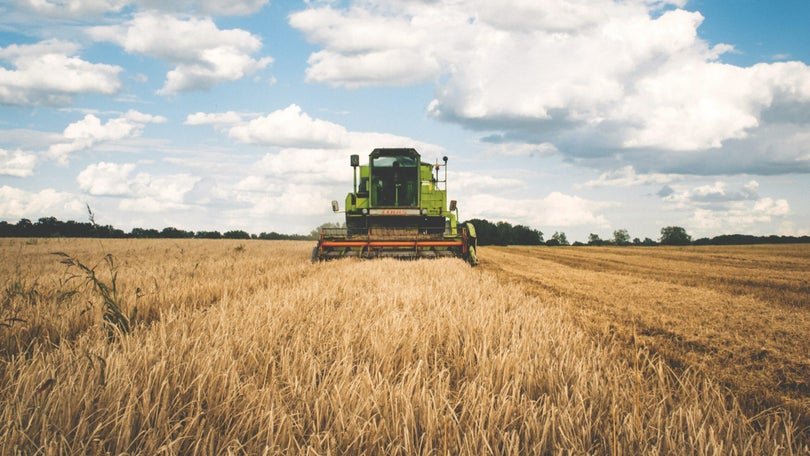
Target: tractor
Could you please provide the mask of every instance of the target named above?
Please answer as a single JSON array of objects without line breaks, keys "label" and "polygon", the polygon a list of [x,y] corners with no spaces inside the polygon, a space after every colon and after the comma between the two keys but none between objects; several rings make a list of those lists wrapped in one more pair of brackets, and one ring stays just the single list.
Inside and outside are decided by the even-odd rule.
[{"label": "tractor", "polygon": [[[346,257],[377,258],[389,257],[407,259],[453,257],[462,259],[475,266],[478,261],[476,253],[477,243],[474,226],[470,223],[459,224],[457,202],[453,199],[447,206],[447,156],[443,157],[443,163],[432,164],[422,161],[419,153],[414,148],[377,148],[370,153],[368,165],[360,165],[359,155],[350,155],[350,162],[354,176],[353,190],[345,198],[345,227],[321,229],[317,246],[312,251],[312,261],[319,261]],[[331,202],[333,211],[341,212],[337,200]]]}]

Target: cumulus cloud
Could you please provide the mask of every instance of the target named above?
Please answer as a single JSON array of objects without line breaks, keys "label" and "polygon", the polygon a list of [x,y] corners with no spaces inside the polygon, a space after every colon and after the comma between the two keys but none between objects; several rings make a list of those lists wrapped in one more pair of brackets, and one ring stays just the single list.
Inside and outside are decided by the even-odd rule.
[{"label": "cumulus cloud", "polygon": [[105,14],[119,11],[130,2],[126,0],[24,0],[20,0],[16,3],[24,9],[46,16],[61,17],[80,17]]},{"label": "cumulus cloud", "polygon": [[663,201],[680,210],[690,211],[689,226],[704,233],[748,233],[755,230],[756,224],[770,224],[776,219],[783,220],[792,213],[787,199],[759,196],[759,184],[755,179],[734,187],[723,181],[716,181],[712,183],[694,186],[665,187],[667,191],[658,192]]},{"label": "cumulus cloud", "polygon": [[610,203],[588,200],[574,195],[569,195],[559,192],[552,192],[541,198],[506,198],[490,194],[479,193],[465,196],[464,205],[465,218],[485,218],[491,220],[501,220],[533,226],[543,226],[572,227],[576,226],[605,227],[609,226],[607,219],[599,211],[614,205]]},{"label": "cumulus cloud", "polygon": [[697,206],[710,206],[723,208],[724,203],[743,201],[759,201],[760,197],[758,193],[759,184],[756,180],[752,180],[747,183],[742,185],[739,189],[731,189],[725,181],[716,181],[712,183],[690,187],[680,187],[676,189],[667,185],[659,194],[663,200],[677,205],[682,208],[691,208]]},{"label": "cumulus cloud", "polygon": [[164,85],[157,93],[168,95],[185,91],[207,89],[221,82],[237,80],[263,69],[272,62],[272,57],[252,58],[262,47],[260,38],[244,30],[238,29],[221,30],[210,18],[179,18],[169,14],[152,11],[135,14],[133,19],[122,25],[90,27],[87,32],[94,40],[114,42],[128,52],[142,54],[162,59],[175,66],[167,75]]},{"label": "cumulus cloud", "polygon": [[746,233],[750,231],[758,224],[771,224],[774,218],[784,218],[791,213],[790,207],[787,201],[783,199],[775,199],[767,197],[751,202],[735,201],[721,210],[715,210],[700,208],[695,209],[690,219],[690,226],[702,231],[707,232]]},{"label": "cumulus cloud", "polygon": [[2,184],[0,188],[0,218],[9,218],[9,219],[26,217],[30,218],[40,216],[73,217],[86,210],[85,204],[72,194],[48,188],[35,192],[31,192]]},{"label": "cumulus cloud", "polygon": [[241,15],[250,14],[259,10],[270,1],[268,0],[236,0],[224,2],[220,0],[175,0],[168,2],[164,0],[19,0],[18,4],[23,8],[41,15],[56,17],[77,18],[119,12],[126,7],[134,7],[146,10],[161,10],[179,12],[190,12],[202,14],[223,15]]},{"label": "cumulus cloud", "polygon": [[245,15],[255,13],[268,4],[270,0],[231,0],[227,1],[217,0],[174,0],[170,2],[163,0],[137,0],[133,2],[143,9],[155,9],[173,11],[189,11],[201,14],[220,15]]},{"label": "cumulus cloud", "polygon": [[105,124],[93,114],[88,114],[81,120],[68,125],[63,132],[64,141],[51,145],[48,149],[48,155],[55,160],[63,164],[67,163],[71,153],[90,148],[99,143],[113,141],[140,136],[147,124],[165,122],[166,118],[162,116],[155,116],[136,111],[130,110],[120,117],[108,120]]},{"label": "cumulus cloud", "polygon": [[665,184],[679,179],[679,175],[655,173],[643,174],[638,174],[632,165],[629,165],[615,170],[608,171],[602,174],[596,179],[588,181],[582,186],[590,188],[599,187],[627,187],[640,185],[661,184]]},{"label": "cumulus cloud", "polygon": [[0,104],[25,105],[68,105],[76,95],[89,93],[110,94],[118,92],[121,86],[118,76],[122,68],[114,65],[91,63],[77,56],[80,48],[77,44],[53,39],[33,44],[21,45],[13,44],[6,47],[0,47],[0,62],[8,62],[9,66],[0,66]]},{"label": "cumulus cloud", "polygon": [[80,189],[92,195],[127,195],[130,191],[130,186],[128,180],[129,175],[135,168],[135,164],[125,163],[120,164],[101,162],[99,163],[90,165],[77,175],[77,182]]},{"label": "cumulus cloud", "polygon": [[549,142],[537,143],[524,143],[508,141],[491,141],[486,139],[482,142],[485,152],[493,155],[511,157],[544,157],[557,154],[559,151],[555,145]]},{"label": "cumulus cloud", "polygon": [[301,110],[299,106],[293,104],[284,109],[275,111],[267,115],[256,118],[243,125],[239,125],[230,129],[229,134],[232,138],[244,143],[259,144],[270,146],[307,148],[334,148],[344,146],[348,143],[348,132],[344,127],[330,122],[312,118]]},{"label": "cumulus cloud", "polygon": [[193,114],[189,114],[184,122],[184,125],[196,126],[201,125],[212,125],[217,126],[238,124],[242,123],[243,118],[242,114],[232,111],[221,113],[208,113],[198,112]]},{"label": "cumulus cloud", "polygon": [[[810,171],[807,149],[798,140],[810,123],[784,113],[810,111],[810,67],[800,62],[763,63],[746,68],[723,63],[722,56],[735,48],[726,44],[711,46],[697,34],[704,17],[698,12],[682,10],[686,1],[522,0],[455,2],[393,2],[370,0],[339,8],[330,5],[292,13],[289,22],[320,48],[310,56],[307,78],[311,81],[346,87],[435,83],[435,99],[428,104],[428,111],[439,118],[484,131],[499,131],[532,143],[549,143],[562,154],[584,159],[621,155],[620,161],[655,172],[701,173],[704,166],[711,173],[776,173],[795,166]],[[765,145],[781,137],[779,157],[773,157]],[[396,56],[395,64],[383,64],[386,56]],[[726,154],[746,160],[727,160]]]},{"label": "cumulus cloud", "polygon": [[315,82],[327,82],[334,85],[352,87],[383,84],[390,85],[406,85],[429,80],[439,74],[440,64],[431,50],[424,45],[432,38],[426,34],[431,31],[414,27],[409,18],[404,16],[388,16],[378,15],[363,9],[354,9],[348,13],[327,7],[302,11],[290,16],[290,24],[304,32],[311,41],[326,46],[324,50],[313,53],[308,60],[307,80]]},{"label": "cumulus cloud", "polygon": [[133,173],[137,166],[132,163],[116,163],[100,162],[87,166],[77,177],[77,182],[81,190],[92,196],[106,196],[119,197],[119,209],[134,213],[154,213],[186,208],[189,204],[186,198],[203,178],[186,173],[181,173],[157,175],[145,172]]},{"label": "cumulus cloud", "polygon": [[5,175],[17,177],[27,177],[33,175],[33,171],[37,163],[37,157],[35,154],[18,149],[11,151],[0,148],[0,175]]},{"label": "cumulus cloud", "polygon": [[292,104],[284,108],[262,115],[230,112],[218,113],[210,113],[198,112],[187,116],[184,125],[210,125],[241,143],[288,150],[298,150],[303,158],[308,154],[319,154],[323,153],[344,158],[358,151],[369,151],[379,147],[414,147],[426,156],[433,155],[441,156],[442,149],[435,145],[410,138],[384,133],[350,131],[340,124],[312,117],[296,104]]}]

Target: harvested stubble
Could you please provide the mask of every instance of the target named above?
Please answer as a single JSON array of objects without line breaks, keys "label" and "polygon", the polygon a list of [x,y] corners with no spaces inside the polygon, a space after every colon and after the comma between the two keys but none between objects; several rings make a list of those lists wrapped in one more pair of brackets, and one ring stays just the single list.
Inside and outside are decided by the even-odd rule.
[{"label": "harvested stubble", "polygon": [[338,261],[313,265],[308,262],[309,243],[255,242],[241,244],[219,241],[104,241],[104,247],[119,258],[122,294],[147,311],[131,333],[111,342],[100,328],[98,315],[64,326],[52,325],[49,338],[21,330],[38,318],[55,320],[94,299],[89,289],[61,301],[44,298],[58,295],[59,268],[38,257],[52,250],[78,251],[87,256],[99,245],[75,240],[57,247],[51,242],[2,248],[5,256],[19,252],[31,259],[28,272],[2,271],[5,282],[20,280],[21,274],[41,290],[36,312],[2,331],[4,345],[16,341],[3,355],[0,436],[0,452],[179,454],[259,453],[362,454],[536,454],[540,453],[613,454],[801,454],[804,450],[787,415],[775,412],[747,419],[729,395],[701,376],[687,370],[676,375],[661,362],[640,349],[628,359],[624,345],[601,343],[576,326],[556,302],[547,303],[481,269],[472,269],[458,260],[416,261]]},{"label": "harvested stubble", "polygon": [[732,390],[745,410],[751,415],[774,407],[789,408],[800,421],[806,437],[810,431],[810,349],[810,245],[756,245],[745,246],[626,248],[607,247],[553,248],[489,247],[482,250],[483,266],[506,281],[517,282],[532,295],[545,302],[557,302],[580,327],[597,336],[643,346],[658,355],[676,369],[697,369]]}]

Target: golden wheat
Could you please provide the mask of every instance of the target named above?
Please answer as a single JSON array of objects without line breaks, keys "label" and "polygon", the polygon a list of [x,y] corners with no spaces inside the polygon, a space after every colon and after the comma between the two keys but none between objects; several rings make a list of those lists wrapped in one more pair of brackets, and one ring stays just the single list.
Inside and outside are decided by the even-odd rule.
[{"label": "golden wheat", "polygon": [[[570,313],[569,297],[541,300],[527,287],[482,268],[474,269],[457,260],[416,261],[343,261],[309,264],[309,243],[250,241],[148,241],[6,240],[2,248],[5,316],[18,318],[0,329],[3,389],[0,395],[0,449],[1,453],[258,454],[505,454],[571,453],[582,454],[802,454],[808,450],[788,413],[776,410],[747,418],[731,395],[708,377],[690,369],[676,372],[641,346],[628,353],[626,344],[594,338]],[[118,261],[118,291],[125,311],[139,308],[132,332],[111,340],[105,334],[98,295],[90,287],[76,288],[52,251],[65,251],[91,266],[111,252]],[[102,265],[97,271],[100,280],[109,280]]]}]

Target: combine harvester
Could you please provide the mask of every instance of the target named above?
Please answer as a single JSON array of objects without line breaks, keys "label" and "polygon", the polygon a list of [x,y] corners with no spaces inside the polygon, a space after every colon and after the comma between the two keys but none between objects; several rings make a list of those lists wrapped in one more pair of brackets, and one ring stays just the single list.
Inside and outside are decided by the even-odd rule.
[{"label": "combine harvester", "polygon": [[[312,261],[349,257],[374,258],[388,257],[401,258],[425,258],[454,257],[463,259],[473,265],[477,265],[475,229],[471,223],[459,225],[456,200],[452,200],[448,210],[446,197],[447,157],[443,157],[444,164],[432,164],[421,161],[419,153],[412,148],[378,149],[371,151],[368,165],[360,166],[358,155],[351,155],[350,162],[354,172],[354,187],[345,200],[345,228],[325,228],[321,230],[318,245],[312,251]],[[339,212],[338,201],[332,201],[333,212]],[[440,180],[440,169],[444,167],[444,179]]]}]

